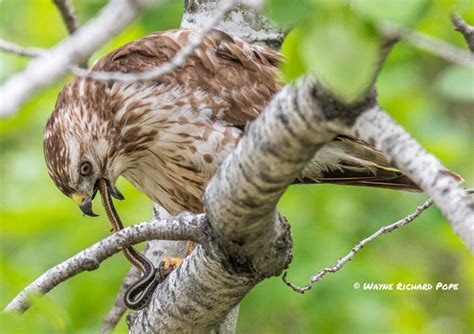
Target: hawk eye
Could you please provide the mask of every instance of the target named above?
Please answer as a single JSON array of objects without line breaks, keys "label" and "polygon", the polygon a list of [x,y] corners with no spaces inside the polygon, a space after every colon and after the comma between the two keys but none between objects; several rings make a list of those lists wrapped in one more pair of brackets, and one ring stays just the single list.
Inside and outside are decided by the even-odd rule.
[{"label": "hawk eye", "polygon": [[87,176],[91,173],[92,169],[92,166],[90,162],[86,161],[81,163],[79,170],[81,176]]}]

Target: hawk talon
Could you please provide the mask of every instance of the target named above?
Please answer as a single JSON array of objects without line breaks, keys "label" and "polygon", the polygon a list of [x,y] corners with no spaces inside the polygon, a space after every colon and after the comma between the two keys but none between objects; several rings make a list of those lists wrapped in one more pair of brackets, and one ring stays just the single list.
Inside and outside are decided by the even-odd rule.
[{"label": "hawk talon", "polygon": [[165,256],[159,264],[157,268],[156,279],[157,281],[161,283],[171,272],[181,264],[184,260],[183,258],[178,258]]}]

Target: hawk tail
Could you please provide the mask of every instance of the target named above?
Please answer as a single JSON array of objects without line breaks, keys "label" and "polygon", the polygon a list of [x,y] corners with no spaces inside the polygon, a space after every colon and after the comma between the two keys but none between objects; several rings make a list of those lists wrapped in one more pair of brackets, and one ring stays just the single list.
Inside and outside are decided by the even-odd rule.
[{"label": "hawk tail", "polygon": [[[361,141],[343,136],[338,136],[331,142],[322,147],[316,154],[309,165],[305,168],[302,174],[295,182],[295,184],[322,183],[363,186],[382,188],[415,192],[423,191],[411,180],[387,161],[381,152]],[[447,171],[460,182],[464,181],[461,176],[451,171]]]}]

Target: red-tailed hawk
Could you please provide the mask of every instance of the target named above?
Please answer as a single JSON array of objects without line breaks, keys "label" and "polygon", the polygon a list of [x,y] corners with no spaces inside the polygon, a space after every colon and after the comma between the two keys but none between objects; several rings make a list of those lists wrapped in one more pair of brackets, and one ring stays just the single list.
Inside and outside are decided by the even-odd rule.
[{"label": "red-tailed hawk", "polygon": [[[106,178],[113,184],[120,175],[172,214],[185,210],[195,212],[203,212],[202,196],[206,185],[220,164],[235,146],[244,133],[245,124],[257,117],[280,87],[277,64],[282,59],[280,54],[268,48],[251,45],[236,37],[213,29],[182,66],[157,80],[133,83],[101,82],[85,78],[77,78],[63,88],[59,96],[53,113],[47,123],[44,135],[45,156],[49,173],[60,190],[75,200],[87,214],[92,214],[91,201],[96,192],[98,178]],[[319,151],[296,183],[323,182],[415,190],[416,186],[398,171],[390,167],[381,153],[363,143],[344,137],[338,137]],[[184,46],[195,32],[191,30],[175,30],[152,34],[125,45],[101,59],[92,67],[94,71],[140,72],[152,69],[170,60],[178,50]],[[120,193],[115,191],[114,196],[121,197]]]}]

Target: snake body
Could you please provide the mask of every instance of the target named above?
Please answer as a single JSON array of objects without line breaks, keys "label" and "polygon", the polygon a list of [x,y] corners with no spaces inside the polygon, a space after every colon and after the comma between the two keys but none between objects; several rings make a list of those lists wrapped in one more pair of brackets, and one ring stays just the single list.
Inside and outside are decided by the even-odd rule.
[{"label": "snake body", "polygon": [[[139,279],[139,280],[132,284],[125,293],[124,302],[127,307],[134,310],[138,310],[143,308],[148,304],[155,289],[158,284],[157,275],[158,269],[154,267],[153,263],[132,247],[128,247],[123,250],[123,252],[126,258],[144,274]],[[119,216],[113,204],[110,194],[108,182],[106,179],[99,179],[98,186],[100,192],[103,205],[108,218],[113,228],[114,232],[116,232],[124,228]]]}]

